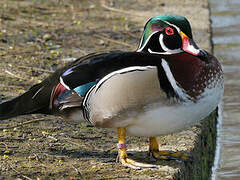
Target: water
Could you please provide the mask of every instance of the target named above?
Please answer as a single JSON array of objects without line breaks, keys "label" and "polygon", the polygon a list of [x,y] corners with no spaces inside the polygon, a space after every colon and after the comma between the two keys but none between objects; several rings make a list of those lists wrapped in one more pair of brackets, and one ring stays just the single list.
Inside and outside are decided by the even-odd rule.
[{"label": "water", "polygon": [[225,76],[225,92],[223,102],[223,114],[222,123],[219,129],[219,136],[218,140],[219,148],[219,153],[217,164],[213,177],[217,180],[240,180],[240,56],[240,0],[210,0],[210,5],[212,13],[211,19],[212,19],[213,34],[214,50],[215,55],[222,62],[224,70]]}]

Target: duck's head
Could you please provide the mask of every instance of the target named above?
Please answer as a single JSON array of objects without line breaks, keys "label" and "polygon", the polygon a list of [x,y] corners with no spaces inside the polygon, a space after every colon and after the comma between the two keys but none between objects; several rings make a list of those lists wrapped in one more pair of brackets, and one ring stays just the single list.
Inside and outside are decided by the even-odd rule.
[{"label": "duck's head", "polygon": [[195,56],[203,57],[205,56],[205,52],[199,48],[193,40],[191,27],[189,21],[185,17],[178,15],[172,15],[157,16],[152,18],[146,23],[142,37],[137,52],[146,52],[156,54],[172,54],[179,53],[184,51],[191,54]]}]

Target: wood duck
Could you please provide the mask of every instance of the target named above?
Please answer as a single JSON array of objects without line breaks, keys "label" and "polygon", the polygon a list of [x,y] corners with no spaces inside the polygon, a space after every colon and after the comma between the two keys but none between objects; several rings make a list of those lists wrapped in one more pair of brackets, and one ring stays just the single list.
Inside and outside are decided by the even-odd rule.
[{"label": "wood duck", "polygon": [[198,47],[193,40],[190,24],[186,18],[178,15],[165,15],[151,18],[145,25],[143,34],[138,49],[134,52],[114,52],[91,54],[80,58],[58,70],[39,84],[35,85],[22,95],[12,100],[5,102],[0,105],[0,120],[22,115],[37,113],[59,115],[67,119],[79,122],[85,120],[97,127],[108,128],[116,130],[118,135],[118,161],[123,165],[132,168],[138,169],[144,167],[155,167],[155,165],[145,164],[131,160],[127,157],[125,140],[126,134],[134,136],[142,136],[149,137],[149,153],[156,158],[163,159],[169,156],[185,159],[187,157],[178,153],[169,154],[165,152],[160,152],[156,138],[156,136],[163,135],[180,131],[195,124],[210,114],[218,105],[223,95],[224,86],[223,83],[223,73],[220,65],[218,61],[214,56]]}]

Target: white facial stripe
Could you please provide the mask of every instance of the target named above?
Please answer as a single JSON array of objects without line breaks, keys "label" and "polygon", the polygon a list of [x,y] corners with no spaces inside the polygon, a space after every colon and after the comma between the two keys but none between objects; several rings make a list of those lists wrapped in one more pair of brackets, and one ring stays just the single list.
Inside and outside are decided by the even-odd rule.
[{"label": "white facial stripe", "polygon": [[[150,35],[145,42],[145,44],[141,47],[143,48],[138,49],[137,52],[141,52],[147,44],[150,38],[155,34],[159,32],[160,31],[156,31],[151,34]],[[142,38],[143,40],[143,37]],[[142,40],[141,39],[141,41],[142,41]]]},{"label": "white facial stripe", "polygon": [[148,49],[148,52],[152,54],[156,54],[165,55],[163,54],[167,55],[179,53],[183,52],[183,50],[179,49],[172,50],[169,52],[156,52],[152,51],[149,47]]},{"label": "white facial stripe", "polygon": [[179,97],[185,101],[188,101],[192,98],[187,94],[186,94],[185,90],[181,88],[178,86],[176,81],[173,75],[167,62],[163,59],[162,58],[162,63],[161,63],[164,70],[169,81],[173,88],[175,92],[176,93],[177,93]]},{"label": "white facial stripe", "polygon": [[165,45],[163,41],[163,34],[160,34],[159,39],[160,44],[163,50],[167,52],[171,50],[169,49],[165,46]]},{"label": "white facial stripe", "polygon": [[181,48],[176,49],[172,50],[166,47],[163,41],[163,34],[161,34],[159,38],[159,41],[161,46],[164,51],[166,51],[167,54],[173,54],[183,52],[181,49]]},{"label": "white facial stripe", "polygon": [[[139,52],[139,49],[143,41],[143,39],[144,33],[141,37],[141,38],[138,48],[137,52]],[[141,49],[142,49],[142,48],[141,47]]]},{"label": "white facial stripe", "polygon": [[181,30],[180,29],[180,28],[175,25],[170,23],[166,21],[164,21],[165,23],[171,26],[172,26],[177,29],[177,30],[179,34]]},{"label": "white facial stripe", "polygon": [[156,52],[152,51],[149,47],[148,50],[148,52],[154,54],[174,54],[178,53],[183,52],[180,48],[178,49],[173,49],[175,50],[168,49],[165,45],[163,41],[163,34],[160,34],[159,38],[159,42],[163,50],[167,52]]},{"label": "white facial stripe", "polygon": [[[164,51],[167,51],[165,52],[157,52],[153,51],[149,48],[148,47],[148,52],[154,54],[174,54],[183,52],[180,48],[178,49],[171,50],[167,48],[163,42],[163,35],[161,34],[159,38],[159,40],[160,44]],[[141,52],[144,48],[152,35],[158,32],[157,30],[156,32],[152,33],[146,41],[145,45],[140,49],[137,50],[137,52]]]}]

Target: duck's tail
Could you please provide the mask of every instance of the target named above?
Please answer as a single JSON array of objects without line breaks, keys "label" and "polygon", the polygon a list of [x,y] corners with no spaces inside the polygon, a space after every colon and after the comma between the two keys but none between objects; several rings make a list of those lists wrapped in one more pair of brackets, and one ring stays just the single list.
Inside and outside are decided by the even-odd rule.
[{"label": "duck's tail", "polygon": [[29,89],[28,91],[21,95],[11,100],[4,102],[0,104],[0,120],[8,119],[14,117],[21,115],[31,114],[40,113],[47,114],[51,114],[49,110],[49,99],[51,95],[51,92],[41,84],[37,84]]}]

